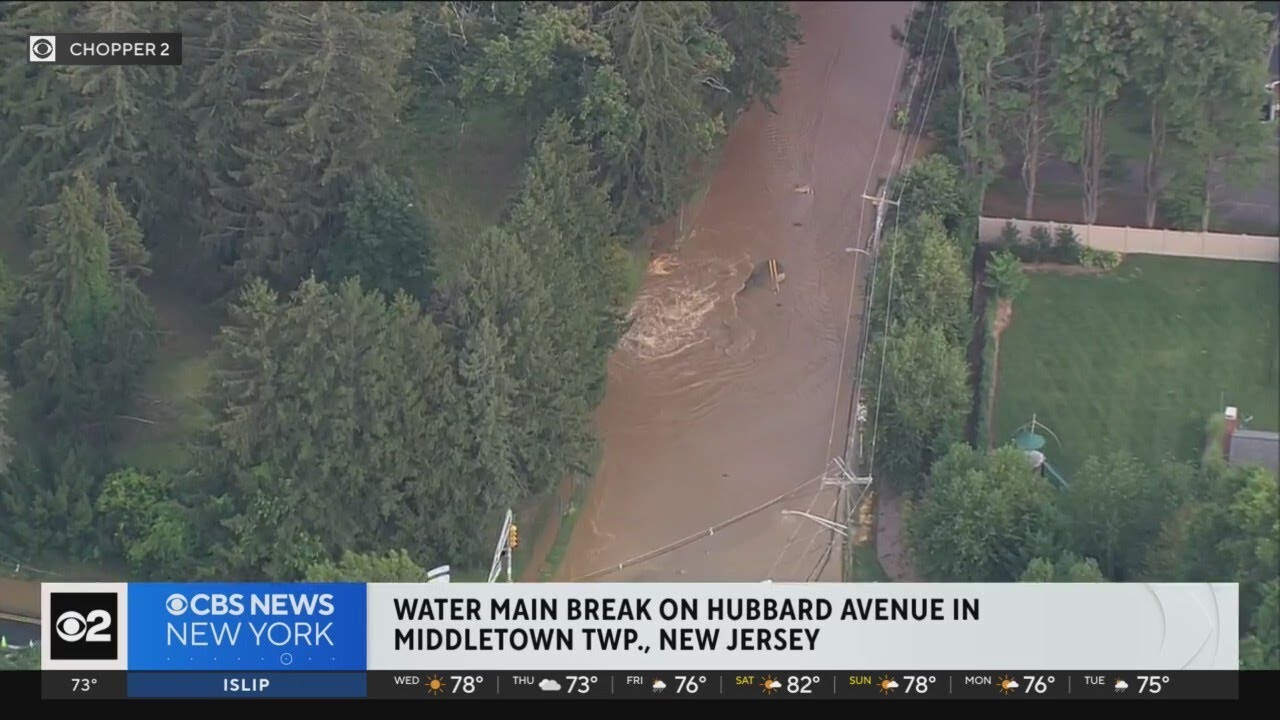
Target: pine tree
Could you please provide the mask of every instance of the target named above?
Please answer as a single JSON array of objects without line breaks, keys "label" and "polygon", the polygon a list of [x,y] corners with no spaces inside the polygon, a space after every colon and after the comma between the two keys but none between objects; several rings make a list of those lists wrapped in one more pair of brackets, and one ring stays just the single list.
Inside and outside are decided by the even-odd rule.
[{"label": "pine tree", "polygon": [[617,69],[628,88],[627,98],[640,130],[625,147],[623,155],[610,161],[610,171],[618,191],[617,201],[630,215],[651,219],[668,217],[685,198],[691,187],[693,165],[709,152],[725,132],[724,118],[711,110],[706,79],[727,70],[733,59],[725,40],[711,31],[708,2],[617,2],[603,11],[599,20],[601,31],[611,39]]},{"label": "pine tree", "polygon": [[[510,502],[526,491],[540,492],[549,488],[580,464],[590,440],[585,430],[586,403],[573,390],[572,374],[581,370],[563,365],[550,332],[553,303],[549,292],[523,250],[509,233],[495,228],[480,237],[468,248],[469,253],[455,278],[442,289],[443,316],[461,360],[472,354],[484,358],[494,355],[501,359],[460,365],[461,392],[480,392],[486,404],[499,405],[499,400],[488,398],[490,393],[511,394],[509,421],[503,443],[509,443],[516,460],[516,481],[499,494]],[[505,471],[494,470],[504,488],[508,486]],[[472,436],[491,431],[487,427],[483,430],[471,429]],[[498,340],[488,337],[490,324]],[[486,333],[483,341],[476,338],[480,332]]]},{"label": "pine tree", "polygon": [[[50,175],[64,167],[66,156],[76,148],[56,144],[38,136],[37,127],[64,127],[76,101],[60,74],[61,67],[15,60],[0,64],[0,121],[0,167],[20,169],[21,186],[30,206],[45,204],[56,195],[57,187],[47,183]],[[0,17],[0,37],[16,58],[28,41],[28,36],[74,27],[74,19],[90,4],[83,2],[8,2]]]},{"label": "pine tree", "polygon": [[565,390],[594,404],[602,397],[607,357],[618,337],[623,317],[620,289],[624,282],[623,271],[616,260],[623,252],[617,236],[616,222],[606,193],[592,169],[590,151],[577,141],[567,121],[554,115],[543,129],[526,164],[524,179],[508,224],[527,253],[545,287],[558,289],[548,297],[555,307],[548,320],[548,332],[559,366],[572,376],[573,388]]},{"label": "pine tree", "polygon": [[15,310],[17,357],[20,383],[35,399],[36,416],[62,428],[103,418],[127,401],[141,372],[150,359],[155,347],[154,315],[134,279],[144,271],[147,255],[141,244],[141,232],[110,187],[103,193],[81,173],[49,210],[41,229],[41,245],[33,252],[23,297]]},{"label": "pine tree", "polygon": [[408,296],[400,294],[390,303],[377,291],[364,291],[354,279],[334,289],[309,279],[283,303],[259,279],[248,284],[216,344],[209,406],[216,417],[199,450],[206,496],[226,499],[205,510],[205,530],[217,537],[224,526],[231,534],[214,544],[226,562],[239,571],[281,578],[301,577],[307,568],[342,551],[367,552],[387,540],[424,556],[474,539],[473,528],[441,506],[446,484],[459,476],[449,423],[457,424],[450,360],[435,328]]},{"label": "pine tree", "polygon": [[[147,227],[162,209],[167,211],[182,203],[180,198],[171,195],[171,179],[179,167],[178,154],[183,133],[178,115],[171,112],[176,100],[177,66],[59,66],[59,76],[75,99],[66,117],[46,119],[32,128],[36,139],[63,151],[61,166],[48,177],[56,183],[68,183],[74,174],[82,171],[97,182],[117,184],[122,201]],[[167,2],[93,2],[75,17],[75,28],[82,32],[171,32],[177,30],[177,6]]]},{"label": "pine tree", "polygon": [[335,241],[321,251],[321,263],[325,280],[340,280],[350,277],[360,277],[365,287],[378,289],[391,296],[401,289],[418,299],[426,299],[432,281],[431,232],[424,214],[414,201],[409,186],[376,169],[367,177],[356,180],[351,201],[344,207],[340,233]]},{"label": "pine tree", "polygon": [[324,238],[335,230],[337,210],[348,196],[352,180],[368,173],[378,159],[380,141],[398,121],[405,91],[401,69],[412,43],[406,13],[376,13],[360,2],[281,2],[266,6],[261,27],[250,45],[235,55],[263,80],[244,101],[247,116],[238,132],[243,166],[230,175],[249,199],[250,215],[235,255],[240,276],[263,272],[290,288],[312,269]]},{"label": "pine tree", "polygon": [[184,66],[189,68],[182,94],[181,111],[191,117],[191,146],[185,154],[191,159],[192,214],[198,224],[199,243],[190,248],[188,267],[196,270],[190,274],[215,296],[226,289],[226,278],[214,271],[233,265],[238,241],[247,228],[254,204],[240,180],[243,167],[243,147],[257,132],[254,121],[262,122],[243,103],[262,82],[260,66],[240,58],[239,53],[250,45],[261,22],[266,4],[235,2],[183,4]]}]

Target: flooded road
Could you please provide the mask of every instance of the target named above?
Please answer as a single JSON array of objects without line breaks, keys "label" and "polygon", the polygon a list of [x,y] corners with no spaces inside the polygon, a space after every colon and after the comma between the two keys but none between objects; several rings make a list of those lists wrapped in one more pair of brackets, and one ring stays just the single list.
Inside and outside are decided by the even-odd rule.
[{"label": "flooded road", "polygon": [[[859,322],[846,320],[861,308],[862,281],[851,304],[852,281],[867,272],[866,256],[845,251],[864,244],[875,210],[860,198],[887,172],[899,136],[884,124],[898,83],[903,51],[891,38],[891,26],[903,27],[911,3],[796,3],[805,41],[793,50],[772,115],[758,105],[735,124],[705,199],[692,217],[686,214],[687,239],[673,255],[657,258],[633,309],[634,326],[611,358],[607,394],[596,416],[603,443],[602,463],[557,580],[573,580],[707,529],[780,496],[820,474],[844,446]],[[603,581],[662,581],[839,579],[839,552],[823,566],[831,535],[810,520],[781,514],[784,508],[832,517],[837,493],[815,481],[783,502],[669,553],[597,578]],[[772,281],[742,290],[753,267],[774,257],[786,275],[776,295]]]}]

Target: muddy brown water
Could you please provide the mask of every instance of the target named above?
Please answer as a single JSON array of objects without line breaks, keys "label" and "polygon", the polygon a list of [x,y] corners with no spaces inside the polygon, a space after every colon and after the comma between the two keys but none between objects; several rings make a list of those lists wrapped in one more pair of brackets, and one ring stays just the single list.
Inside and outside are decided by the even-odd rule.
[{"label": "muddy brown water", "polygon": [[[556,579],[569,580],[618,564],[719,523],[770,500],[823,473],[830,457],[842,453],[859,326],[856,317],[845,334],[853,278],[865,275],[865,261],[845,248],[862,246],[875,214],[860,197],[887,173],[898,137],[883,124],[898,83],[902,50],[891,39],[891,26],[902,27],[911,3],[796,3],[805,36],[783,73],[776,115],[756,106],[734,125],[706,197],[686,223],[686,240],[649,275],[633,309],[634,325],[611,359],[606,397],[596,415],[603,446],[602,463]],[[678,550],[598,578],[603,581],[803,580],[813,572],[829,544],[829,535],[813,522],[781,513],[786,508],[830,516],[836,493],[815,483],[803,493]],[[775,257],[785,266],[786,278],[776,295],[772,286],[741,289],[754,266]],[[839,580],[839,555],[825,566],[821,580]],[[861,308],[861,281],[853,312]]]}]

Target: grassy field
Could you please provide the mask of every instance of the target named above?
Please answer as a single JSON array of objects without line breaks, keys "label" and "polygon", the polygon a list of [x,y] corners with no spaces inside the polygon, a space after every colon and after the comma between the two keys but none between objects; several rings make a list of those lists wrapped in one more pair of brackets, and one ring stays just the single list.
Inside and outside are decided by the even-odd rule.
[{"label": "grassy field", "polygon": [[996,442],[1006,442],[1033,414],[1058,436],[1061,446],[1051,439],[1045,453],[1068,475],[1088,456],[1113,448],[1124,449],[1150,464],[1168,456],[1180,460],[1195,460],[1203,449],[1206,418],[1226,405],[1237,405],[1252,429],[1280,428],[1280,328],[1275,307],[1280,303],[1280,281],[1276,265],[1130,255],[1116,272],[1102,276],[1034,274],[1028,291],[1015,302],[1012,321],[1001,337],[995,408]]}]

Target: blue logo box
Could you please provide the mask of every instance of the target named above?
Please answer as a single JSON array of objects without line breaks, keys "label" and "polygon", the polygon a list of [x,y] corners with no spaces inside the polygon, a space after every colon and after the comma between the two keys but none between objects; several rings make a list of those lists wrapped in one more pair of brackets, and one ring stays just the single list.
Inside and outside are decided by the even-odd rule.
[{"label": "blue logo box", "polygon": [[365,584],[195,583],[141,583],[128,585],[128,669],[132,671],[171,670],[204,671],[364,671],[367,658],[367,592]]}]

